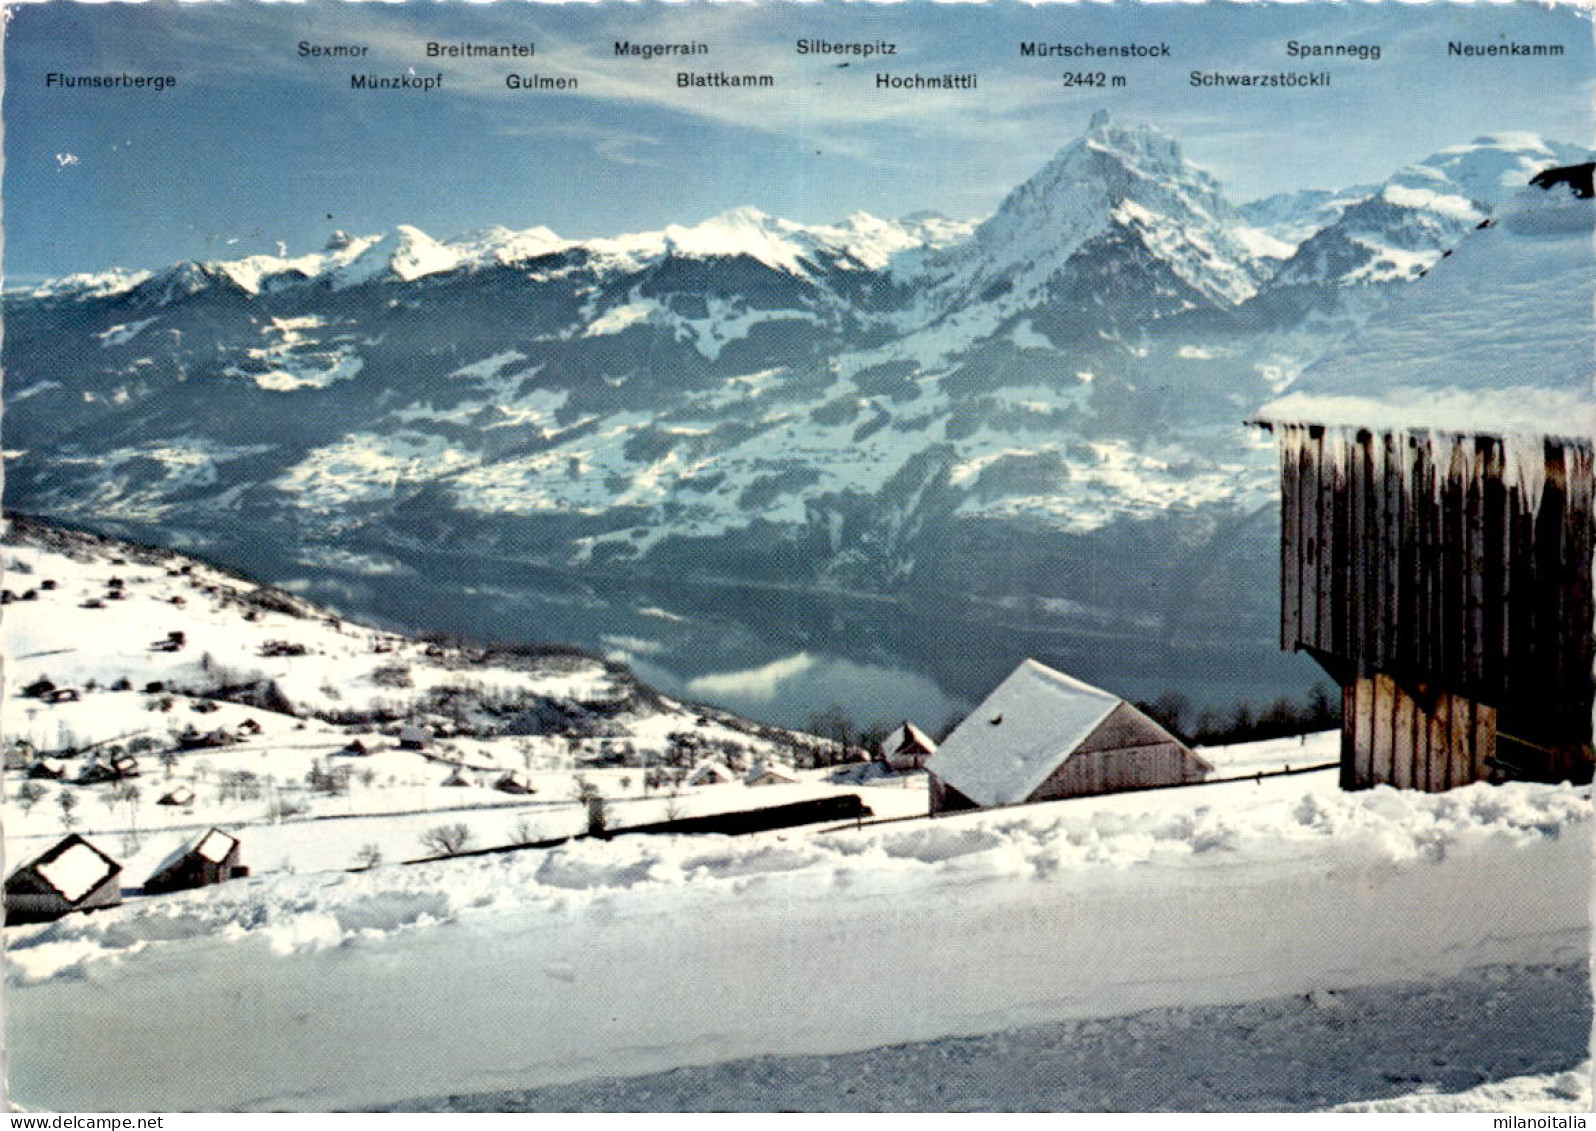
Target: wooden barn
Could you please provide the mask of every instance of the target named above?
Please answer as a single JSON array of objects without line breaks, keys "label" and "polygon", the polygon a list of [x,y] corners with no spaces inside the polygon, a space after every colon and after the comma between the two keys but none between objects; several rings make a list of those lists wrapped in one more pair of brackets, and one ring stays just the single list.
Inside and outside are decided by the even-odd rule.
[{"label": "wooden barn", "polygon": [[947,738],[924,766],[930,774],[931,812],[993,807],[1202,781],[1213,767],[1143,712],[1118,697],[1031,660],[1023,661]]},{"label": "wooden barn", "polygon": [[1434,791],[1479,781],[1591,779],[1593,398],[1596,346],[1592,315],[1596,286],[1590,165],[1542,173],[1339,352],[1306,371],[1294,390],[1261,409],[1258,419],[1278,440],[1281,470],[1281,645],[1310,655],[1341,685],[1343,696],[1341,784],[1350,790],[1380,784]]},{"label": "wooden barn", "polygon": [[212,828],[198,838],[182,845],[157,866],[146,881],[144,887],[147,893],[164,893],[190,889],[220,883],[248,875],[248,869],[240,864],[241,845],[239,839],[217,828]]},{"label": "wooden barn", "polygon": [[8,924],[49,921],[75,911],[85,911],[118,905],[121,901],[121,865],[77,834],[70,834],[39,857],[17,869],[5,882],[4,905]]},{"label": "wooden barn", "polygon": [[895,729],[880,743],[880,755],[882,764],[889,770],[898,772],[922,768],[926,760],[937,751],[936,743],[923,731],[906,720],[901,726]]}]

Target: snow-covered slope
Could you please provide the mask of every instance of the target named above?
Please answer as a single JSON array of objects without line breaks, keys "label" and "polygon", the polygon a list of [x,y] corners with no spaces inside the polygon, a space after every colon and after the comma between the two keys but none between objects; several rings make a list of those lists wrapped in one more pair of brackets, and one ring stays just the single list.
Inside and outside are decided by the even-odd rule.
[{"label": "snow-covered slope", "polygon": [[[1325,774],[1090,799],[817,835],[781,834],[736,839],[636,838],[346,875],[253,879],[9,933],[13,1094],[22,1104],[83,1110],[253,1107],[319,1109],[532,1088],[757,1056],[848,1053],[887,1044],[1064,1024],[1084,1041],[1132,1013],[1148,1038],[1163,1028],[1143,1010],[1175,1010],[1186,1025],[1180,1040],[1139,1049],[1134,1071],[1186,1064],[1182,1049],[1232,1030],[1240,1017],[1274,1034],[1288,994],[1348,1023],[1386,999],[1414,1006],[1387,1010],[1388,1023],[1473,1034],[1475,1024],[1440,1025],[1423,1004],[1465,1003],[1490,984],[1493,1014],[1532,991],[1531,967],[1560,966],[1559,1007],[1513,1013],[1543,1026],[1586,995],[1589,791],[1545,786],[1471,786],[1440,797],[1389,790],[1343,795]],[[1412,1063],[1396,1041],[1344,1042],[1312,1073],[1320,1087],[1286,1094],[1340,1102],[1391,1095],[1380,1072]],[[1406,1083],[1456,1086],[1453,1065],[1561,1073],[1587,1056],[1583,1032],[1562,1040],[1530,1060],[1497,1059],[1461,1040]],[[105,1042],[146,1049],[148,1071],[127,1077],[84,1070],[95,1053],[73,1035],[84,1010],[94,1011]],[[930,1050],[900,1081],[921,1106],[959,1106]],[[222,1073],[191,1070],[214,1047],[248,1049]],[[1241,1106],[1283,1106],[1244,1084],[1229,1093]],[[1176,1109],[1203,1103],[1197,1093],[1164,1101]],[[1228,1064],[1207,1065],[1221,1096]]]},{"label": "snow-covered slope", "polygon": [[1258,257],[1279,260],[1287,259],[1306,239],[1335,222],[1348,207],[1373,195],[1380,186],[1353,186],[1342,190],[1306,189],[1281,193],[1240,205],[1235,209],[1241,223],[1236,229],[1237,234]]},{"label": "snow-covered slope", "polygon": [[[493,1094],[766,1056],[850,1059],[783,1062],[790,1084],[753,1092],[752,1106],[850,1106],[840,1077],[894,1062],[904,1107],[974,1107],[979,1078],[936,1068],[948,1054],[968,1065],[1004,1048],[1028,1058],[1062,1025],[1091,1072],[1099,1041],[1142,1040],[1138,1064],[1189,1064],[1152,1035],[1182,1031],[1172,1048],[1234,1031],[1240,1017],[1290,1048],[1343,1047],[1348,1026],[1387,1026],[1489,998],[1492,1012],[1542,1026],[1510,1056],[1462,1025],[1442,1044],[1387,1034],[1289,1094],[1218,1076],[1154,1106],[1284,1107],[1413,1099],[1435,1109],[1460,1087],[1530,1089],[1503,1076],[1542,1073],[1539,1095],[1563,1095],[1585,1047],[1563,1021],[1586,1009],[1589,788],[1475,785],[1443,795],[1339,791],[1333,769],[1261,778],[1242,775],[1334,759],[1335,733],[1202,751],[1228,782],[848,828],[822,826],[742,837],[624,837],[415,864],[448,831],[469,847],[509,846],[581,833],[600,798],[609,827],[851,793],[884,817],[924,813],[924,774],[800,769],[792,785],[675,787],[672,776],[702,757],[743,767],[757,757],[812,757],[808,739],[654,696],[619,668],[569,651],[423,643],[355,624],[192,559],[17,520],[5,543],[6,859],[25,862],[73,828],[119,860],[132,890],[175,848],[219,825],[240,839],[250,877],[169,896],[130,891],[122,907],[7,930],[9,1089],[23,1106],[74,1110],[517,1106]],[[1091,1105],[1106,1093],[1082,1083],[1014,1093],[995,1106]],[[131,750],[140,776],[80,784],[88,767]],[[138,1074],[94,1072],[104,1047],[144,1049]],[[39,755],[55,756],[64,778],[29,777]],[[728,1106],[669,1093],[647,1106]],[[226,1073],[209,1070],[215,1048],[232,1049]],[[401,722],[433,729],[417,750]],[[189,736],[221,732],[233,741],[193,746]],[[513,775],[536,793],[494,789]]]},{"label": "snow-covered slope", "polygon": [[1403,169],[1362,200],[1342,208],[1337,219],[1303,242],[1274,278],[1277,285],[1334,282],[1342,285],[1411,280],[1423,275],[1464,234],[1543,169],[1585,160],[1587,150],[1521,133],[1482,135],[1469,144],[1447,148]]},{"label": "snow-covered slope", "polygon": [[[474,847],[571,836],[588,828],[585,793],[604,799],[611,827],[853,792],[883,793],[882,812],[924,811],[924,790],[830,781],[828,770],[800,771],[798,783],[753,791],[740,780],[756,763],[813,765],[821,741],[685,704],[655,694],[619,665],[557,644],[490,649],[457,642],[416,640],[342,620],[293,596],[186,558],[13,518],[6,540],[3,639],[6,682],[0,717],[6,748],[6,857],[13,867],[41,853],[70,829],[92,837],[126,866],[125,881],[135,888],[177,842],[215,824],[241,834],[254,873],[339,871],[358,865],[364,853],[393,861],[430,854],[423,838],[440,823],[461,823]],[[735,770],[734,784],[687,790],[682,784],[695,763],[711,758]],[[119,755],[139,761],[135,778],[105,773]]]},{"label": "snow-covered slope", "polygon": [[1296,389],[1260,410],[1265,420],[1383,428],[1433,428],[1463,432],[1589,437],[1596,426],[1596,396],[1592,384],[1596,334],[1590,314],[1596,305],[1596,199],[1591,198],[1590,165],[1574,167],[1570,179],[1522,189],[1430,273],[1364,329],[1354,341],[1309,369]]}]

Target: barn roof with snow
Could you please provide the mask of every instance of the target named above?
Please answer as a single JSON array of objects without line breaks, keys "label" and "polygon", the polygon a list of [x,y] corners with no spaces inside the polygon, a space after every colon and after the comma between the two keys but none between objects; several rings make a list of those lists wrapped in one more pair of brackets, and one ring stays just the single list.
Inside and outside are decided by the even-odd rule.
[{"label": "barn roof with snow", "polygon": [[1587,439],[1596,428],[1593,361],[1596,357],[1596,260],[1593,255],[1596,213],[1591,164],[1544,171],[1349,341],[1309,368],[1293,388],[1258,411],[1257,418],[1265,424],[1311,424],[1391,430],[1419,429],[1497,435],[1523,434]]},{"label": "barn roof with snow", "polygon": [[54,918],[72,911],[115,905],[120,901],[120,864],[77,834],[70,834],[31,862],[20,867],[5,881],[4,901],[8,919],[19,922]]},{"label": "barn roof with snow", "polygon": [[714,760],[705,760],[697,764],[688,775],[684,782],[689,786],[730,783],[737,780],[737,775],[721,762]]},{"label": "barn roof with snow", "polygon": [[890,769],[917,768],[923,764],[924,760],[936,752],[937,744],[922,730],[906,719],[902,724],[887,735],[880,744],[880,755]]},{"label": "barn roof with snow", "polygon": [[983,806],[1011,804],[1025,799],[1038,788],[1066,754],[1077,746],[1122,702],[1119,698],[1028,658],[1015,669],[942,744],[929,764],[939,777],[955,783],[962,793]]},{"label": "barn roof with snow", "polygon": [[196,838],[183,842],[154,869],[145,883],[146,892],[165,892],[182,890],[223,882],[248,872],[239,866],[240,842],[238,838],[214,826]]},{"label": "barn roof with snow", "polygon": [[1087,783],[1058,783],[1069,794],[1167,783],[1172,772],[1176,781],[1197,779],[1212,768],[1144,714],[1117,696],[1030,659],[1023,661],[943,742],[925,766],[934,777],[933,790],[950,787],[975,806],[990,807],[1043,799],[1036,796],[1095,735],[1105,738],[1089,752],[1122,758],[1128,752],[1148,752],[1160,766],[1132,767],[1127,761],[1118,780],[1093,788]]},{"label": "barn roof with snow", "polygon": [[787,784],[794,784],[798,779],[779,766],[761,761],[749,771],[744,780],[746,786],[757,786]]}]

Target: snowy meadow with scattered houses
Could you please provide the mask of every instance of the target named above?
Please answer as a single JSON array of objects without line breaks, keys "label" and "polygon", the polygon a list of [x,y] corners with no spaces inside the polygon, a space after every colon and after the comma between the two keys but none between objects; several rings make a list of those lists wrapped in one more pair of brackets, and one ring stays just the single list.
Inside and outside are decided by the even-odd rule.
[{"label": "snowy meadow with scattered houses", "polygon": [[[863,763],[832,743],[660,697],[611,662],[566,649],[489,650],[367,628],[193,560],[16,519],[5,544],[7,871],[78,835],[119,868],[120,905],[7,928],[12,1098],[23,1106],[61,1109],[719,1107],[1088,1107],[1577,1106],[1586,1103],[1583,994],[1590,825],[1589,787],[1481,784],[1439,795],[1338,789],[1334,768],[1339,739],[1330,733],[1201,750],[1206,783],[929,817],[926,772]],[[626,828],[853,796],[870,814],[737,835],[626,835]],[[1177,1031],[1237,1033],[1226,1070],[1162,1050]],[[153,881],[182,861],[226,863],[226,882],[170,892]],[[73,849],[42,866],[62,889],[94,882],[95,860]],[[1047,1072],[994,1084],[995,1065],[1079,1058],[1067,1087]],[[1382,1074],[1347,1045],[1372,1033],[1407,1042]],[[1103,1062],[1155,1054],[1160,1074],[1104,1073]],[[100,1071],[105,1051],[139,1049],[139,1073]],[[1525,1028],[1518,1009],[1556,1002],[1550,1021]],[[1438,1036],[1437,1009],[1478,1040]],[[203,1070],[218,1048],[230,1049],[225,1072]],[[1260,1086],[1295,1064],[1296,1084]]]}]

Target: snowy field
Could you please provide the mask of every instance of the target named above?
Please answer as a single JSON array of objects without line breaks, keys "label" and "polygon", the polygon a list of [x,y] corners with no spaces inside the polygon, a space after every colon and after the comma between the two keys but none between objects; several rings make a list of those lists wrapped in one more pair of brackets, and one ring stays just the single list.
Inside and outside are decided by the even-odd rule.
[{"label": "snowy field", "polygon": [[[14,868],[74,830],[123,863],[123,906],[6,930],[8,1087],[23,1107],[54,1110],[850,1108],[1566,1108],[1586,1103],[1591,790],[1544,785],[1474,786],[1441,795],[1339,791],[1335,769],[1268,776],[1335,761],[1339,736],[1323,734],[1202,751],[1227,782],[926,818],[926,777],[861,767],[795,769],[818,741],[659,697],[593,656],[489,653],[364,628],[200,564],[62,535],[6,549],[6,858]],[[741,836],[623,836],[409,865],[439,824],[459,824],[477,848],[581,834],[599,797],[609,828],[854,793],[883,821]],[[216,825],[239,837],[250,877],[195,891],[153,896],[137,891],[162,858]],[[725,784],[685,785],[689,766],[731,763]],[[129,752],[139,758],[139,776],[83,781]],[[746,772],[763,762],[791,780],[753,787]],[[433,732],[418,750],[401,743],[410,724]],[[223,746],[184,745],[209,732],[226,732]],[[496,789],[513,772],[533,793]]]},{"label": "snowy field", "polygon": [[[437,854],[422,839],[440,824],[461,825],[472,849],[570,836],[588,828],[587,794],[602,799],[610,828],[855,793],[882,817],[926,811],[924,775],[864,775],[834,782],[832,770],[792,770],[793,757],[814,740],[655,696],[597,658],[576,654],[513,655],[420,641],[341,620],[290,596],[184,558],[58,533],[5,549],[4,657],[8,676],[0,716],[7,743],[5,848],[12,865],[31,859],[74,830],[124,864],[124,886],[136,887],[170,851],[217,824],[242,837],[244,861],[255,874],[332,871]],[[137,759],[138,776],[87,783],[84,776],[125,753]],[[683,781],[694,764],[707,761],[735,769],[727,783],[692,787]],[[763,762],[785,769],[792,783],[747,787],[745,774]],[[400,726],[412,722],[433,735],[420,750],[402,748]],[[40,761],[53,765],[58,779],[35,776]],[[503,789],[512,775],[524,793]]]},{"label": "snowy field", "polygon": [[[1261,1003],[1259,1017],[1288,1027],[1287,998],[1402,1011],[1401,997],[1486,998],[1500,1011],[1545,972],[1564,1013],[1585,1010],[1590,791],[1547,786],[1474,786],[1437,797],[1378,790],[1342,795],[1330,773],[1051,804],[831,833],[791,832],[740,838],[620,838],[502,856],[346,873],[255,878],[9,932],[13,1094],[26,1106],[68,1109],[334,1108],[523,1091],[765,1057],[813,1057],[995,1034],[1109,1019],[1135,1033],[1134,1014],[1228,1024],[1225,1008]],[[1528,1054],[1498,1058],[1454,1034],[1457,1051],[1426,1067],[1376,1047],[1330,1070],[1365,1082],[1391,1072],[1404,1085],[1286,1092],[1310,1106],[1459,1092],[1550,1073],[1558,1090],[1587,1054],[1580,1026],[1535,1009]],[[104,1073],[103,1049],[138,1049],[138,1072]],[[1293,1106],[1291,1100],[1244,1089],[1231,1096],[1243,1106]],[[939,1106],[931,1076],[913,1106]],[[225,1072],[210,1070],[217,1049],[232,1049]]]}]

